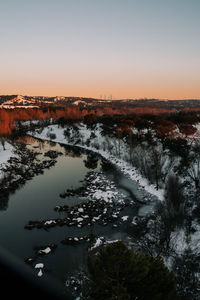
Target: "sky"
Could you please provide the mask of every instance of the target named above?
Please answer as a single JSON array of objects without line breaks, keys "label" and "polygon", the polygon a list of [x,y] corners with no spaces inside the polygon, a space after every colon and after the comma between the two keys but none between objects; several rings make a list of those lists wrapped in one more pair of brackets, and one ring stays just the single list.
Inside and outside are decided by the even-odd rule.
[{"label": "sky", "polygon": [[200,98],[200,0],[16,0],[0,0],[0,94],[19,94],[28,95],[97,97],[118,99],[135,98],[188,99]]}]

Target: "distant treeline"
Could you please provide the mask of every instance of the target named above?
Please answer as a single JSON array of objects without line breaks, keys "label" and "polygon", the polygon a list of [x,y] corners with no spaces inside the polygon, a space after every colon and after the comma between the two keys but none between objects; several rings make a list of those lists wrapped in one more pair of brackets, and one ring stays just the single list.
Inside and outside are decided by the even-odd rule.
[{"label": "distant treeline", "polygon": [[141,107],[132,107],[126,104],[118,103],[115,107],[113,103],[109,105],[95,105],[87,106],[68,104],[44,104],[37,108],[30,108],[32,107],[10,109],[0,108],[0,134],[11,134],[13,129],[15,129],[15,122],[18,121],[52,119],[62,123],[71,120],[85,120],[88,124],[94,122],[106,122],[118,124],[122,127],[130,128],[130,126],[134,126],[139,129],[152,127],[153,126],[160,127],[161,131],[174,126],[174,124],[178,125],[183,130],[191,130],[191,125],[197,123],[199,120],[199,115],[200,107],[184,107],[180,112],[173,108],[165,109],[162,108],[145,106]]}]

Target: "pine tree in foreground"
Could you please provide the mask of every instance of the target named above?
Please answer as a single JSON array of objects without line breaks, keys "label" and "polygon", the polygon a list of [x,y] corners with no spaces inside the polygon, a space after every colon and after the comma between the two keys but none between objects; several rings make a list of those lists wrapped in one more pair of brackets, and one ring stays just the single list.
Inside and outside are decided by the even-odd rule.
[{"label": "pine tree in foreground", "polygon": [[133,249],[129,249],[124,243],[119,241],[108,245],[104,248],[99,250],[99,252],[95,255],[90,255],[88,261],[88,266],[91,282],[91,290],[89,299],[102,300],[140,300],[173,300],[177,299],[176,294],[176,279],[173,273],[168,270],[161,258],[154,258],[148,254],[140,253],[136,253]]}]

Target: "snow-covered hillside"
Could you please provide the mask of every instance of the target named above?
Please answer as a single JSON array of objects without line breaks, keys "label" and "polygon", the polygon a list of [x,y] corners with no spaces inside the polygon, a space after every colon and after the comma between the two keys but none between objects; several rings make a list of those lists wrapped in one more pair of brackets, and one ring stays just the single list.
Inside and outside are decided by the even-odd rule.
[{"label": "snow-covered hillside", "polygon": [[13,109],[17,107],[18,108],[37,108],[38,106],[34,97],[28,97],[28,98],[21,95],[17,95],[17,96],[7,101],[0,105],[0,108],[9,109]]}]

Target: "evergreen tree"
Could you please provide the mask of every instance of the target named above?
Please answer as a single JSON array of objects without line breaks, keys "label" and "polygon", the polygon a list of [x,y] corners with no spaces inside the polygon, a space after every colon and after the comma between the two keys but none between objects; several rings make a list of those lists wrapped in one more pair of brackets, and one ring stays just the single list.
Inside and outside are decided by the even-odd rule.
[{"label": "evergreen tree", "polygon": [[102,300],[115,300],[113,299],[122,300],[134,300],[138,299],[143,300],[167,300],[176,299],[176,280],[174,274],[166,268],[161,258],[154,258],[148,254],[140,253],[136,253],[133,249],[129,249],[123,242],[117,242],[108,245],[99,251],[97,255],[90,256],[88,260],[88,265],[91,282],[91,293],[89,299]]}]

